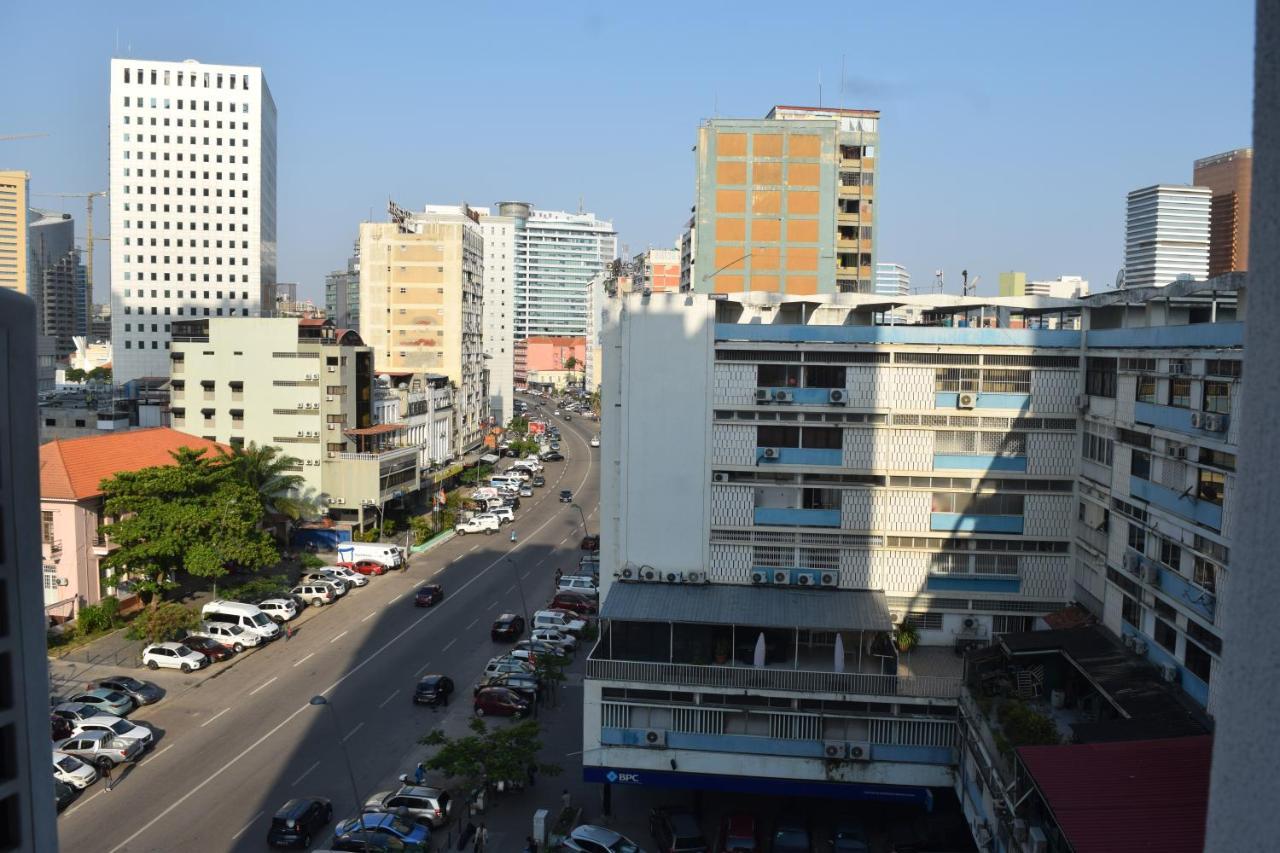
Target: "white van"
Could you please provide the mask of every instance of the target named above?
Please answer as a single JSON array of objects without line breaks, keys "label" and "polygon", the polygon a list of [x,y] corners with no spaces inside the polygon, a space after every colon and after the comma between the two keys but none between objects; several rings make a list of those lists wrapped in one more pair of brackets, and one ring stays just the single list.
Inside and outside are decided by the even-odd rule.
[{"label": "white van", "polygon": [[501,488],[505,487],[518,490],[521,483],[520,478],[513,476],[495,476],[490,479],[490,486],[494,488]]},{"label": "white van", "polygon": [[245,631],[255,635],[266,641],[274,639],[279,636],[281,630],[278,624],[254,604],[221,600],[216,600],[204,605],[201,612],[202,618],[207,622],[237,625]]},{"label": "white van", "polygon": [[404,564],[404,552],[399,546],[383,543],[343,542],[338,545],[337,552],[339,561],[350,562],[357,562],[361,560],[371,560],[381,563],[389,568],[398,568]]}]

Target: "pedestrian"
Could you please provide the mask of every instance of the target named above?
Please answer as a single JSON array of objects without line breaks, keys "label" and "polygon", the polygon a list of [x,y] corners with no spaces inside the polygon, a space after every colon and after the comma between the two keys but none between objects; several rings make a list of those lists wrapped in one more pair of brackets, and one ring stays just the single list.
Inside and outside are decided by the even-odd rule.
[{"label": "pedestrian", "polygon": [[473,850],[477,853],[483,853],[487,844],[488,832],[485,824],[481,823],[478,827],[474,839]]},{"label": "pedestrian", "polygon": [[285,637],[286,641],[290,640],[292,636],[293,632],[292,626],[286,622],[285,629]]},{"label": "pedestrian", "polygon": [[113,764],[108,760],[103,762],[99,769],[100,777],[105,781],[105,791],[112,791],[112,774]]},{"label": "pedestrian", "polygon": [[530,763],[527,769],[528,783],[531,788],[536,784],[537,765],[534,763]]},{"label": "pedestrian", "polygon": [[571,796],[567,788],[563,790],[561,800],[563,809],[567,810],[571,808]]},{"label": "pedestrian", "polygon": [[558,567],[555,572],[555,584],[558,586],[562,577],[562,572]]}]

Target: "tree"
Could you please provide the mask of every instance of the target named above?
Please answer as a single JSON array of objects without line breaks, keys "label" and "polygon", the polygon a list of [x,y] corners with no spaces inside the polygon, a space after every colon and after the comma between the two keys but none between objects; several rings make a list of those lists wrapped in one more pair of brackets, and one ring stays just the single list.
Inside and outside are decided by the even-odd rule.
[{"label": "tree", "polygon": [[258,446],[251,441],[247,448],[233,448],[231,452],[222,451],[221,457],[230,467],[237,479],[256,493],[265,514],[279,515],[294,520],[313,514],[315,510],[313,503],[301,497],[305,482],[303,475],[292,472],[302,464],[298,459],[282,454],[279,449],[270,445]]},{"label": "tree", "polygon": [[473,718],[469,724],[472,734],[456,738],[447,738],[439,728],[419,739],[420,744],[441,747],[425,764],[429,769],[439,771],[451,778],[463,780],[466,791],[471,792],[488,783],[525,780],[531,765],[544,775],[557,775],[562,771],[558,765],[540,763],[537,759],[542,747],[539,726],[536,720],[527,720],[491,729],[481,719]]},{"label": "tree", "polygon": [[196,627],[201,620],[198,614],[190,608],[176,602],[167,602],[142,612],[130,623],[127,634],[131,639],[142,640],[149,643],[173,640]]},{"label": "tree", "polygon": [[511,419],[508,425],[508,429],[513,432],[522,435],[528,432],[528,418],[517,416]]},{"label": "tree", "polygon": [[77,368],[70,368],[65,371],[65,380],[70,383],[82,383],[86,378],[87,374],[83,369]]},{"label": "tree", "polygon": [[553,707],[558,704],[558,693],[559,687],[566,679],[564,670],[570,662],[566,656],[547,654],[538,654],[535,659],[535,675],[547,687],[549,702]]},{"label": "tree", "polygon": [[158,607],[165,591],[176,587],[176,574],[184,569],[192,575],[216,579],[226,573],[229,564],[258,569],[280,559],[268,536],[259,529],[263,510],[254,491],[231,477],[228,467],[196,450],[182,448],[172,453],[174,464],[118,473],[100,483],[105,497],[104,516],[116,519],[100,528],[119,547],[102,560],[102,566],[133,578],[135,590],[151,599],[152,609]]},{"label": "tree", "polygon": [[91,382],[107,384],[111,383],[113,377],[111,368],[103,366],[99,366],[92,369],[86,374],[86,378]]}]

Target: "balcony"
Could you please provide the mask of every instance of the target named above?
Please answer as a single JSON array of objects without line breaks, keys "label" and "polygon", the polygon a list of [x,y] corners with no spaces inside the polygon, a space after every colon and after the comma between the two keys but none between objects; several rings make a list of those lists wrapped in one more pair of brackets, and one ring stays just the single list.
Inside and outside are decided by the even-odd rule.
[{"label": "balcony", "polygon": [[934,454],[933,469],[984,471],[1019,472],[1024,474],[1027,470],[1027,458],[1023,456],[1010,456],[991,454]]},{"label": "balcony", "polygon": [[985,515],[933,512],[930,516],[930,531],[1023,534],[1024,516],[994,515]]},{"label": "balcony", "polygon": [[[1030,406],[1030,394],[1004,393],[987,393],[969,392],[974,402],[973,408],[982,409],[994,409],[1024,411],[1028,410]],[[959,409],[959,394],[955,392],[940,392],[935,394],[935,408],[942,409]]]},{"label": "balcony", "polygon": [[[784,402],[805,405],[827,405],[831,403],[831,396],[832,388],[820,387],[759,387],[757,391],[757,402],[764,402],[777,403]],[[765,394],[765,398],[761,400],[761,391]]]},{"label": "balcony", "polygon": [[755,525],[778,526],[820,527],[839,528],[841,524],[841,509],[814,509],[775,507],[755,507],[753,520]]},{"label": "balcony", "polygon": [[1190,520],[1216,531],[1222,529],[1222,508],[1215,503],[1197,498],[1187,492],[1178,492],[1169,488],[1135,476],[1130,476],[1130,493],[1132,497],[1140,499],[1180,517]]},{"label": "balcony", "polygon": [[[1134,419],[1136,423],[1150,425],[1195,436],[1202,436],[1225,441],[1227,428],[1229,424],[1229,416],[1224,414],[1194,412],[1188,408],[1161,405],[1143,402],[1136,402],[1134,408]],[[1209,430],[1200,425],[1193,424],[1196,415],[1203,417],[1204,414],[1213,414],[1219,429]]]},{"label": "balcony", "polygon": [[842,450],[835,448],[797,448],[791,447],[769,448],[757,447],[756,452],[757,464],[809,465],[816,466],[842,466]]}]

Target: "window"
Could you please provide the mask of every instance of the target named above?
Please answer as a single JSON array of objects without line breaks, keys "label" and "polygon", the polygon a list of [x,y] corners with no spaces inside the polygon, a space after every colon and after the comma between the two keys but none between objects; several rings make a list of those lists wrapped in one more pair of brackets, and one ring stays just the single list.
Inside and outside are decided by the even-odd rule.
[{"label": "window", "polygon": [[1146,554],[1146,533],[1145,529],[1130,522],[1128,526],[1127,543],[1129,547],[1142,554]]},{"label": "window", "polygon": [[1230,396],[1231,384],[1227,382],[1215,381],[1205,381],[1204,386],[1203,410],[1210,413],[1230,414]]},{"label": "window", "polygon": [[1198,645],[1188,640],[1185,644],[1184,662],[1189,672],[1203,682],[1209,683],[1212,663],[1210,655]]},{"label": "window", "polygon": [[842,430],[837,428],[822,428],[806,427],[802,430],[801,439],[801,446],[806,448],[829,449],[842,449]]},{"label": "window", "polygon": [[1130,472],[1132,476],[1145,480],[1150,480],[1151,468],[1151,455],[1145,451],[1135,450],[1132,453]]},{"label": "window", "polygon": [[953,513],[977,515],[1010,515],[1019,516],[1023,514],[1025,494],[1000,494],[935,492],[932,494],[931,513]]},{"label": "window", "polygon": [[1209,592],[1216,594],[1216,580],[1219,569],[1215,564],[1199,556],[1194,556],[1193,563],[1193,580],[1196,585]]},{"label": "window", "polygon": [[1202,446],[1199,450],[1199,460],[1200,464],[1207,465],[1232,471],[1236,470],[1236,458],[1234,454],[1216,450]]},{"label": "window", "polygon": [[1104,465],[1111,465],[1113,461],[1114,441],[1094,432],[1087,427],[1082,436],[1083,444],[1083,457]]},{"label": "window", "polygon": [[1197,497],[1201,500],[1207,501],[1221,507],[1223,505],[1226,475],[1220,472],[1202,468],[1197,468]]},{"label": "window", "polygon": [[815,365],[805,367],[804,387],[817,388],[838,388],[843,389],[845,385],[845,366],[836,366]]},{"label": "window", "polygon": [[758,387],[799,387],[801,382],[801,365],[760,364],[758,368]]},{"label": "window", "polygon": [[1168,539],[1163,537],[1158,537],[1159,550],[1158,558],[1161,563],[1175,571],[1179,571],[1181,556],[1181,549],[1179,545]]},{"label": "window", "polygon": [[53,537],[54,515],[52,511],[41,511],[41,522],[42,542],[46,544],[52,544],[54,540]]},{"label": "window", "polygon": [[919,630],[941,630],[943,626],[943,613],[907,613],[904,618],[904,622],[913,626]]},{"label": "window", "polygon": [[1143,375],[1139,375],[1136,382],[1135,399],[1138,402],[1152,403],[1153,404],[1157,402],[1157,379],[1153,376]]},{"label": "window", "polygon": [[1142,608],[1137,600],[1127,595],[1122,595],[1122,610],[1121,614],[1124,621],[1135,628],[1141,630],[1142,626]]},{"label": "window", "polygon": [[1177,637],[1176,629],[1170,624],[1159,618],[1154,619],[1153,637],[1156,643],[1170,652],[1176,651]]},{"label": "window", "polygon": [[1216,376],[1234,378],[1240,378],[1242,374],[1242,362],[1237,360],[1212,360],[1206,360],[1205,367],[1205,374],[1209,376]]},{"label": "window", "polygon": [[935,372],[935,391],[940,392],[978,392],[980,370],[976,368],[938,368]]},{"label": "window", "polygon": [[1114,398],[1116,394],[1117,362],[1116,358],[1091,357],[1086,359],[1086,392],[1091,395]]},{"label": "window", "polygon": [[794,448],[800,446],[800,427],[786,426],[758,426],[756,447],[789,447]]},{"label": "window", "polygon": [[990,393],[1007,393],[1030,394],[1030,370],[1008,369],[985,369],[982,374],[982,391]]},{"label": "window", "polygon": [[1187,378],[1170,378],[1169,384],[1167,404],[1172,407],[1191,408],[1191,380]]}]

